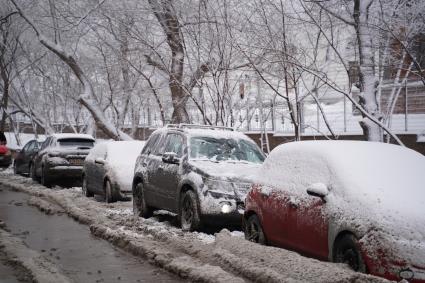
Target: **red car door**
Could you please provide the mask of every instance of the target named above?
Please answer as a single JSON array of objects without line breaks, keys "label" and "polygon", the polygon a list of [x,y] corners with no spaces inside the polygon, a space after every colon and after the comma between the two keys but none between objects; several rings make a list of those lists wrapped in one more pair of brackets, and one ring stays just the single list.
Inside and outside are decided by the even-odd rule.
[{"label": "red car door", "polygon": [[297,225],[297,209],[293,202],[293,198],[286,192],[280,189],[280,190],[268,188],[267,189],[261,188],[259,194],[259,200],[262,205],[261,209],[262,213],[263,228],[265,232],[267,240],[273,245],[279,246],[291,249],[296,249],[296,244],[297,232],[295,228]]},{"label": "red car door", "polygon": [[326,204],[322,199],[312,196],[306,196],[303,201],[299,201],[299,203],[295,209],[296,225],[291,227],[294,228],[296,236],[293,240],[294,248],[306,255],[324,260],[328,260],[328,220],[324,211]]}]

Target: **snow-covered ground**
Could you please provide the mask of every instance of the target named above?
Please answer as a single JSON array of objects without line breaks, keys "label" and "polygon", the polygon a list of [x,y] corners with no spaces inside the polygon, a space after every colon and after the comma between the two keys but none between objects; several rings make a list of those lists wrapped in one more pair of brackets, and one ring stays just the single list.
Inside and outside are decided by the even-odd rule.
[{"label": "snow-covered ground", "polygon": [[133,254],[146,258],[153,263],[192,281],[209,282],[356,282],[385,282],[385,280],[351,271],[346,265],[324,262],[304,257],[294,252],[272,247],[262,246],[245,240],[241,231],[231,232],[224,230],[214,235],[196,232],[184,232],[172,224],[174,218],[163,211],[150,219],[136,218],[132,215],[132,202],[120,202],[108,204],[94,198],[82,197],[81,188],[64,189],[57,187],[53,189],[48,189],[27,178],[13,175],[4,171],[0,176],[0,184],[19,191],[33,195],[32,204],[50,213],[54,213],[51,203],[58,205],[72,217],[81,223],[89,225],[93,235],[107,240],[119,247]]}]

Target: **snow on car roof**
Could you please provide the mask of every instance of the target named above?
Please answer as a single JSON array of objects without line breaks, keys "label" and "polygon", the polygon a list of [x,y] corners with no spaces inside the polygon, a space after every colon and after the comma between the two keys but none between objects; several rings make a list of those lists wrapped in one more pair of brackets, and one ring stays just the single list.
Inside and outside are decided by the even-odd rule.
[{"label": "snow on car roof", "polygon": [[368,191],[384,187],[386,191],[400,190],[402,188],[406,191],[424,194],[425,174],[421,173],[425,168],[425,157],[416,151],[396,145],[375,142],[353,141],[304,141],[283,144],[274,149],[264,163],[265,167],[274,166],[287,166],[287,164],[280,164],[279,160],[284,159],[287,154],[309,156],[312,158],[321,159],[330,165],[336,174],[343,179],[348,186],[355,182],[357,186],[367,186]]},{"label": "snow on car roof", "polygon": [[75,138],[80,139],[87,139],[96,140],[93,137],[93,136],[86,134],[67,133],[66,133],[56,133],[51,135],[51,136],[56,138],[57,139]]},{"label": "snow on car roof", "polygon": [[115,160],[121,160],[125,162],[128,158],[132,157],[133,158],[134,156],[134,161],[140,153],[144,146],[145,142],[146,141],[107,141],[106,144],[108,154],[108,158],[112,158]]},{"label": "snow on car roof", "polygon": [[156,130],[155,132],[165,132],[169,130],[174,130],[186,133],[190,136],[195,136],[214,137],[219,138],[238,139],[242,139],[252,141],[252,139],[248,137],[248,136],[241,132],[236,131],[232,131],[226,128],[221,129],[221,128],[210,129],[202,128],[189,128],[191,127],[185,128],[176,128],[164,127]]}]

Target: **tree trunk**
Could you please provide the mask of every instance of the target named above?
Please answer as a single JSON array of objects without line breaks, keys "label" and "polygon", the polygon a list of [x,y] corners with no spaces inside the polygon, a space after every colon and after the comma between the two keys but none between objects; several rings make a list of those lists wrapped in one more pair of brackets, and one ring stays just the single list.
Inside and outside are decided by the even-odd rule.
[{"label": "tree trunk", "polygon": [[[362,0],[354,0],[354,15],[355,27],[358,43],[360,66],[360,104],[368,113],[379,121],[382,121],[383,116],[379,110],[379,101],[377,101],[377,87],[378,81],[375,75],[375,69],[374,54],[372,44],[372,39],[368,22],[368,12],[369,6],[373,0],[366,1]],[[359,122],[363,130],[365,138],[369,141],[383,141],[383,131],[381,127],[375,123],[374,123],[363,114],[363,119]]]},{"label": "tree trunk", "polygon": [[173,112],[171,120],[172,123],[189,123],[189,116],[186,109],[186,104],[188,97],[185,92],[183,83],[184,61],[184,55],[183,38],[181,32],[181,26],[172,6],[172,1],[170,0],[161,1],[153,0],[148,0],[151,6],[154,14],[161,26],[166,36],[168,46],[171,50],[171,65],[169,73],[169,86],[171,94],[173,108]]}]

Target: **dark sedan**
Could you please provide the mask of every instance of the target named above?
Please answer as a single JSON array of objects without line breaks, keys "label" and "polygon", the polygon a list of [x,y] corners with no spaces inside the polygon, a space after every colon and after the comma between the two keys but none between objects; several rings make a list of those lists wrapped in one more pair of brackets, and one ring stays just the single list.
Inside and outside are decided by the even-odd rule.
[{"label": "dark sedan", "polygon": [[40,180],[43,185],[47,187],[50,187],[57,184],[69,186],[81,186],[82,182],[82,172],[84,160],[88,154],[90,149],[94,146],[95,141],[93,137],[89,135],[79,134],[54,134],[46,138],[46,141],[42,145],[39,152],[35,155],[30,165],[30,171],[31,177],[35,180]]},{"label": "dark sedan", "polygon": [[27,142],[23,148],[19,151],[17,151],[13,165],[13,169],[15,174],[29,174],[30,172],[30,163],[34,156],[38,151],[42,143],[42,142],[38,141],[34,139]]}]

